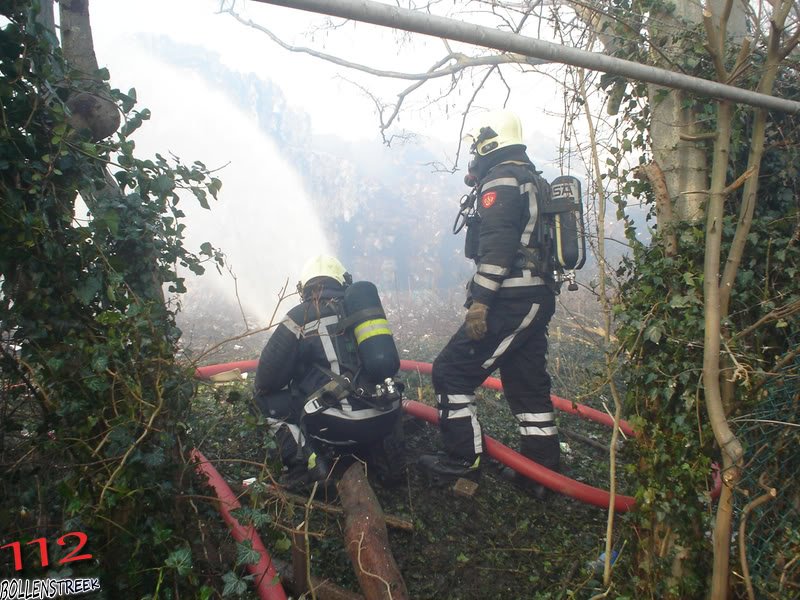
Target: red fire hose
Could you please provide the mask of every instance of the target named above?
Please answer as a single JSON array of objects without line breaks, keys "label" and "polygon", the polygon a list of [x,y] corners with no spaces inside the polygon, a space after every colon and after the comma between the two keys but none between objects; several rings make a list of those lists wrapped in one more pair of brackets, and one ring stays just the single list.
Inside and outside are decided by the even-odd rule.
[{"label": "red fire hose", "polygon": [[[551,394],[551,401],[556,409],[611,427],[613,427],[613,419],[610,415],[589,407],[562,398]],[[401,360],[401,370],[408,371],[415,371],[423,374],[430,375],[432,371],[432,364],[428,363],[406,360]],[[481,386],[483,387],[498,391],[502,391],[502,384],[499,379],[492,377],[488,377]],[[622,420],[620,423],[620,428],[626,435],[635,436],[634,431],[626,421]]]},{"label": "red fire hose", "polygon": [[253,548],[261,555],[258,564],[248,564],[247,569],[254,577],[254,584],[260,600],[288,600],[283,589],[269,554],[252,525],[242,526],[236,518],[232,515],[230,511],[240,508],[240,504],[233,492],[218,472],[199,450],[193,449],[189,455],[197,462],[197,471],[207,476],[210,484],[219,499],[219,510],[230,529],[233,537],[238,542],[249,540]]},{"label": "red fire hose", "polygon": [[[606,491],[577,481],[546,468],[526,458],[510,448],[488,436],[484,435],[485,448],[488,455],[526,477],[536,481],[548,488],[559,493],[572,497],[585,503],[604,508],[609,506],[610,494]],[[432,423],[438,423],[438,411],[432,407],[410,400],[403,400],[403,408],[409,414]],[[636,501],[632,496],[616,495],[614,504],[615,512],[626,512],[634,507]]]},{"label": "red fire hose", "polygon": [[[607,491],[587,485],[550,470],[530,460],[490,437],[485,435],[487,454],[501,463],[555,491],[592,505],[608,508],[610,495]],[[609,415],[588,407],[551,395],[554,406],[560,410],[607,425],[612,426],[614,421]],[[237,369],[243,372],[254,371],[257,367],[257,361],[252,360],[200,367],[196,372],[197,378],[206,379],[220,373]],[[403,403],[404,410],[411,415],[433,423],[439,422],[437,412],[434,408],[406,399]],[[401,360],[400,370],[430,374],[433,366],[429,363],[405,360]],[[635,505],[635,499],[629,496],[616,495],[614,505],[616,512],[626,512]],[[502,391],[502,385],[499,379],[489,377],[482,385],[487,388]],[[629,435],[634,435],[633,431],[627,423],[622,421],[619,428]]]},{"label": "red fire hose", "polygon": [[[484,436],[487,452],[491,457],[526,477],[538,482],[552,490],[589,504],[604,508],[608,508],[610,497],[609,492],[577,481],[548,469],[530,460],[490,437]],[[555,408],[613,428],[613,419],[610,415],[589,407],[552,395],[551,399]],[[257,370],[257,361],[251,360],[199,367],[196,371],[196,377],[206,379],[220,373],[237,369],[244,372]],[[434,408],[409,400],[403,400],[403,408],[407,413],[432,423],[438,423],[438,413]],[[401,360],[400,369],[430,375],[432,370],[432,364],[407,360]],[[635,498],[623,495],[615,495],[614,509],[618,512],[625,512],[635,507]],[[489,376],[482,385],[489,389],[502,391],[502,381]],[[712,494],[712,499],[719,495],[721,483],[716,467],[713,474],[715,485]],[[621,431],[630,436],[637,435],[624,419],[619,425]]]},{"label": "red fire hose", "polygon": [[[613,418],[608,414],[551,394],[551,399],[555,407],[560,410],[611,427],[613,426]],[[249,360],[199,367],[196,371],[196,378],[206,379],[220,373],[237,369],[243,372],[255,371],[257,367],[257,360]],[[431,374],[433,364],[408,360],[400,360],[400,369],[404,371],[412,371],[427,375]],[[500,380],[490,376],[482,385],[486,388],[502,392],[502,384]],[[634,432],[628,423],[623,420],[620,424],[620,428],[626,435],[635,436]]]},{"label": "red fire hose", "polygon": [[242,372],[252,372],[257,369],[258,361],[256,360],[249,360],[245,361],[241,361],[198,367],[195,373],[195,377],[199,379],[208,379],[217,374],[238,369]]}]

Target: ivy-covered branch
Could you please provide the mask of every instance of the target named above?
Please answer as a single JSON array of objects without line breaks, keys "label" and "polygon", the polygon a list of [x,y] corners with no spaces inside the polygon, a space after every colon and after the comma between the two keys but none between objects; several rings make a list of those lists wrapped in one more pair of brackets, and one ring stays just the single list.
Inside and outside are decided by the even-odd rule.
[{"label": "ivy-covered branch", "polygon": [[[206,243],[196,255],[184,246],[185,225],[180,203],[191,197],[207,208],[222,184],[201,161],[188,165],[175,158],[141,159],[134,151],[133,133],[150,118],[147,109],[136,110],[136,93],[109,89],[107,71],[96,69],[93,55],[79,65],[67,60],[51,30],[39,20],[33,1],[14,0],[2,4],[2,43],[0,47],[0,195],[0,323],[2,343],[0,413],[4,416],[0,452],[0,494],[11,501],[2,508],[3,522],[12,524],[3,534],[21,540],[36,522],[40,536],[56,539],[68,531],[82,531],[95,546],[99,562],[75,564],[73,572],[101,578],[108,597],[142,597],[156,589],[155,578],[172,572],[174,589],[195,590],[199,583],[190,572],[170,570],[167,566],[175,542],[162,535],[182,520],[175,501],[181,466],[179,443],[194,387],[191,369],[175,361],[179,336],[174,309],[164,304],[162,286],[173,295],[186,290],[179,266],[201,274],[208,259],[222,267],[223,255]],[[115,136],[101,141],[96,129],[77,120],[74,100],[85,92],[88,78],[125,122]],[[88,16],[86,1],[62,2],[62,27],[85,36]]]}]

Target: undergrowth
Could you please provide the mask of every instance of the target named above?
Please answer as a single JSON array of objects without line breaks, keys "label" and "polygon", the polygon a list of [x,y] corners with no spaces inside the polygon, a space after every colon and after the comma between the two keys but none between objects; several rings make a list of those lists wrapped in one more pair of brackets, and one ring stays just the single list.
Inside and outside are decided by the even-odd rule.
[{"label": "undergrowth", "polygon": [[[587,598],[602,590],[593,563],[603,550],[607,511],[558,495],[551,495],[546,502],[536,501],[499,476],[497,464],[486,460],[477,494],[470,499],[457,496],[447,487],[433,487],[414,462],[421,453],[440,449],[438,428],[406,416],[404,420],[408,467],[404,483],[388,490],[372,477],[372,485],[386,514],[413,522],[413,532],[388,528],[391,549],[413,598],[430,599],[540,598],[545,599]],[[312,574],[354,591],[359,587],[343,545],[343,518],[324,512],[287,502],[266,491],[281,471],[264,420],[253,415],[249,405],[253,386],[248,379],[234,384],[202,385],[192,407],[190,437],[236,491],[242,492],[243,521],[255,523],[270,552],[279,560],[291,562],[290,533],[309,517]],[[608,483],[607,450],[562,435],[563,462],[567,475],[585,483],[604,488]],[[478,390],[479,415],[486,433],[512,447],[516,447],[518,435],[516,423],[500,393]],[[610,438],[609,428],[559,412],[559,426],[605,446]],[[429,378],[415,373],[402,373],[408,397],[433,406],[434,397]],[[232,561],[225,575],[229,594],[240,588],[243,598],[251,595],[243,566]],[[233,558],[238,554],[226,532],[217,525],[215,530]],[[568,363],[574,349],[566,342],[555,350]],[[623,517],[615,547],[622,550],[627,532]],[[422,359],[431,359],[436,347],[416,347]],[[629,559],[623,549],[617,567],[623,568]],[[255,477],[255,483],[245,488],[242,481]],[[632,493],[622,481],[620,493]],[[397,345],[408,346],[404,338]]]}]

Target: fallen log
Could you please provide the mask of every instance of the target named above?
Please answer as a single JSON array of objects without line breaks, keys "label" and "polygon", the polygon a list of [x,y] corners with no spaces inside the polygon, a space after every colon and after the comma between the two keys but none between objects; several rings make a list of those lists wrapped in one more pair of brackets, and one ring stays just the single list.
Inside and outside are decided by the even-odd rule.
[{"label": "fallen log", "polygon": [[[310,584],[318,600],[364,600],[363,596],[342,588],[327,580],[312,576]],[[295,570],[291,564],[273,557],[272,562],[280,575],[282,583],[286,589],[297,596],[301,596],[303,583],[297,584],[295,576]],[[302,569],[301,578],[305,579],[305,569]]]},{"label": "fallen log", "polygon": [[382,509],[369,483],[362,463],[356,462],[348,468],[336,485],[345,515],[344,541],[366,600],[405,600],[409,598],[407,588],[389,548],[388,536]]}]

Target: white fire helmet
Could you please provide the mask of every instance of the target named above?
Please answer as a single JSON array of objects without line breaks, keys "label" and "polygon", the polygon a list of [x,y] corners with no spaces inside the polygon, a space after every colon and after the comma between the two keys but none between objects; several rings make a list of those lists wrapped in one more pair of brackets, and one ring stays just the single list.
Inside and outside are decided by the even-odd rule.
[{"label": "white fire helmet", "polygon": [[301,290],[313,279],[320,277],[328,277],[338,282],[339,284],[344,285],[350,276],[340,261],[335,257],[328,255],[318,255],[309,259],[302,268],[298,289]]},{"label": "white fire helmet", "polygon": [[523,144],[521,122],[516,114],[505,109],[486,112],[480,115],[475,119],[475,124],[464,137],[464,141],[471,145],[470,151],[479,156],[484,156],[499,149],[509,146]]}]

